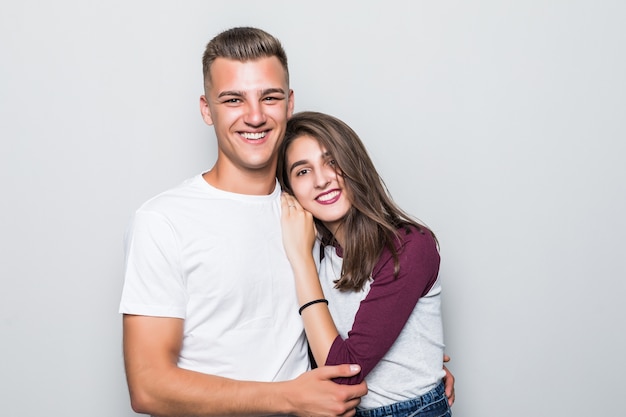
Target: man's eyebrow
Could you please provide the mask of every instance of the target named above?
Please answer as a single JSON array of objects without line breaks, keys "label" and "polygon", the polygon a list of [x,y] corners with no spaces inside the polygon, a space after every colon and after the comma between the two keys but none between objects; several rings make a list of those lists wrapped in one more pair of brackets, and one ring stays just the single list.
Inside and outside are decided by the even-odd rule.
[{"label": "man's eyebrow", "polygon": [[283,95],[285,94],[285,90],[281,88],[269,88],[261,91],[261,95],[275,94],[276,93],[283,94]]},{"label": "man's eyebrow", "polygon": [[220,93],[219,92],[218,98],[224,97],[225,96],[229,96],[244,97],[245,95],[245,93],[241,91],[232,90],[228,90]]},{"label": "man's eyebrow", "polygon": [[[247,92],[236,90],[227,90],[219,93],[218,98],[226,96],[239,97],[245,97]],[[285,90],[281,88],[268,88],[266,89],[260,90],[260,96],[266,96],[272,94],[277,94],[286,95]]]}]

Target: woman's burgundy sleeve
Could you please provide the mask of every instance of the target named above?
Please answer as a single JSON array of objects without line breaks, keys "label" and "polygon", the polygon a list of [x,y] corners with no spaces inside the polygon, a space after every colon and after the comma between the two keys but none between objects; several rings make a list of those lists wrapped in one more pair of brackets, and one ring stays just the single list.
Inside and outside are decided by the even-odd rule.
[{"label": "woman's burgundy sleeve", "polygon": [[384,250],[380,260],[374,269],[370,291],[359,307],[351,330],[345,340],[338,336],[332,344],[325,365],[350,364],[360,364],[362,371],[352,378],[336,378],[335,382],[346,384],[356,384],[361,382],[383,357],[394,343],[412,312],[419,299],[428,292],[437,279],[440,259],[435,239],[426,228],[421,232],[413,228],[404,236],[398,255],[400,266],[398,277],[394,277],[394,260],[389,250]]}]

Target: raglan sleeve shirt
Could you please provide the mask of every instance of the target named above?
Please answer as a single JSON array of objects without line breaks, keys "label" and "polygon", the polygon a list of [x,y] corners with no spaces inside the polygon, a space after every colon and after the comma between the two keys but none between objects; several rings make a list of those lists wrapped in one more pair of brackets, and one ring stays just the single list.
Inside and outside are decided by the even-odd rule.
[{"label": "raglan sleeve shirt", "polygon": [[339,334],[333,343],[327,358],[326,365],[335,365],[349,363],[360,364],[362,371],[354,377],[346,378],[336,378],[335,382],[346,384],[359,384],[385,355],[397,338],[420,298],[426,295],[437,279],[440,261],[436,242],[430,231],[424,228],[420,231],[412,227],[410,229],[401,231],[402,240],[398,247],[399,273],[394,277],[394,259],[389,249],[384,249],[380,259],[373,270],[370,291],[361,302],[352,326],[345,341]]}]

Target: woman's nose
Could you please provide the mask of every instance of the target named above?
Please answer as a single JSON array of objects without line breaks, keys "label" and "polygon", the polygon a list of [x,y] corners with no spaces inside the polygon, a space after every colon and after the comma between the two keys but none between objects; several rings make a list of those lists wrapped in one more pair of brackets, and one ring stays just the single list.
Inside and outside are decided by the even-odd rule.
[{"label": "woman's nose", "polygon": [[[330,184],[332,179],[330,175],[331,174],[324,171],[318,171],[318,173],[316,176],[316,185],[315,183],[316,188],[318,188],[322,189],[326,187]],[[333,174],[334,176],[334,171]]]}]

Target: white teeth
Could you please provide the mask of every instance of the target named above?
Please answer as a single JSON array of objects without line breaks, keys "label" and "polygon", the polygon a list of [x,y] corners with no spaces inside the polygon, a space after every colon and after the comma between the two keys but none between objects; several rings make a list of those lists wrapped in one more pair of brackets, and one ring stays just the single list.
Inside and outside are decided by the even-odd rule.
[{"label": "white teeth", "polygon": [[328,201],[334,198],[339,195],[339,191],[334,191],[329,193],[318,197],[318,200],[323,202]]},{"label": "white teeth", "polygon": [[244,138],[252,140],[256,140],[264,138],[266,136],[266,132],[251,133],[249,132],[242,132],[241,134]]}]

